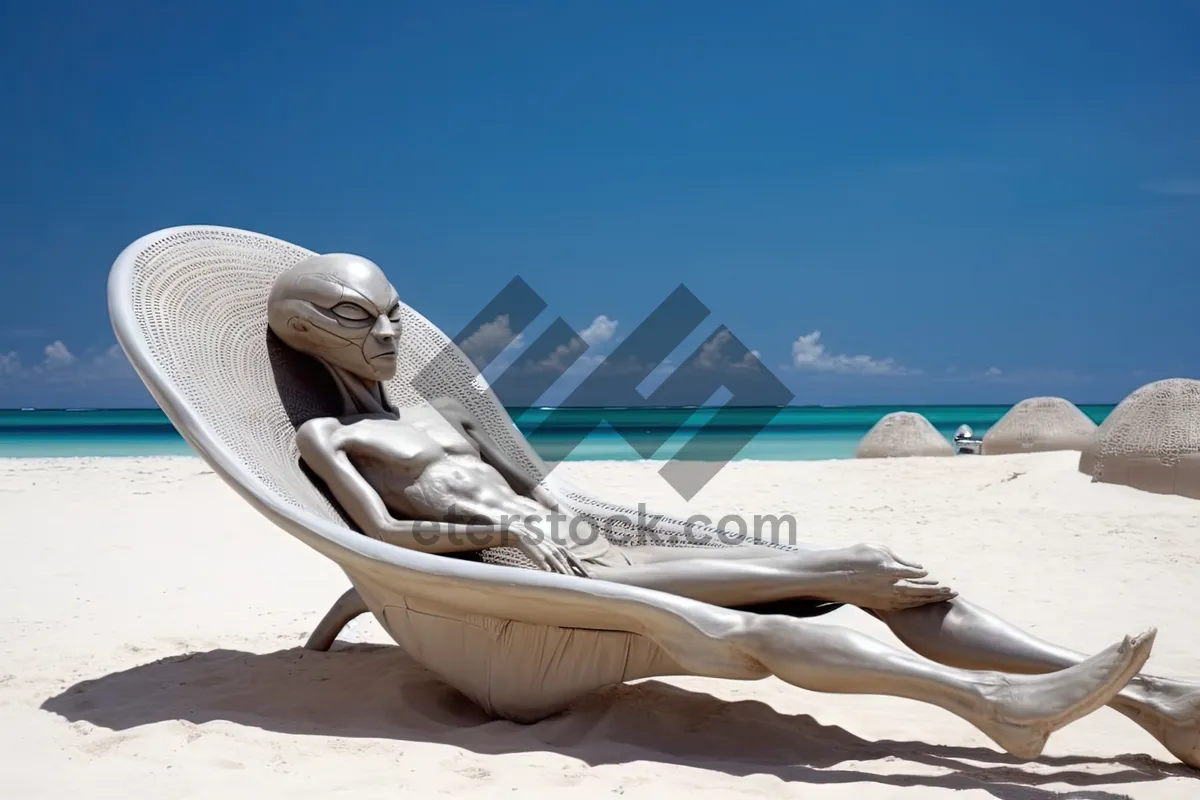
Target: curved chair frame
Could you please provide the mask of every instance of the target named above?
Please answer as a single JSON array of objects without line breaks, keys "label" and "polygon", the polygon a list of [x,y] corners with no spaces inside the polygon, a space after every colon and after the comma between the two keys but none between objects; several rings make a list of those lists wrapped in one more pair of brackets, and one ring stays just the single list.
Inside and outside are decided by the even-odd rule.
[{"label": "curved chair frame", "polygon": [[[353,587],[332,606],[309,640],[310,649],[327,650],[346,623],[368,609],[395,640],[419,662],[497,716],[528,722],[554,713],[584,693],[600,686],[653,675],[687,674],[736,679],[764,678],[763,668],[732,645],[750,614],[644,588],[503,565],[417,552],[359,534],[312,491],[288,498],[278,488],[296,464],[268,460],[211,419],[211,407],[196,399],[208,390],[197,365],[266,358],[257,344],[251,354],[223,351],[237,336],[266,337],[265,292],[273,275],[312,253],[268,236],[217,226],[167,228],[129,244],[113,265],[108,286],[109,310],[117,340],[148,389],[180,434],[226,483],[270,521],[342,567]],[[641,519],[636,511],[589,497],[548,472],[491,392],[469,384],[478,373],[458,348],[418,313],[405,306],[405,332],[441,337],[440,357],[448,357],[455,371],[448,385],[473,404],[493,439],[542,475],[551,494],[576,513]],[[651,525],[633,523],[623,530],[607,529],[626,544],[680,540],[692,545],[790,547],[738,537],[711,527],[698,527],[663,514]],[[171,313],[191,313],[197,303],[212,310],[215,330],[172,331]],[[386,388],[395,405],[404,407],[406,387],[394,381]],[[246,409],[247,419],[275,413],[265,406]],[[471,531],[471,526],[438,524],[443,533]],[[471,658],[463,658],[463,642],[472,644]],[[295,459],[294,443],[278,442]]]}]

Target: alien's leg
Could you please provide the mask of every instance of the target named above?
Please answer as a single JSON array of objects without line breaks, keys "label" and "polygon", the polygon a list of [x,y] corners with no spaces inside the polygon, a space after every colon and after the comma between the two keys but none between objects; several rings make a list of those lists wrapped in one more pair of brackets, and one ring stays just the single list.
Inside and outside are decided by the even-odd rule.
[{"label": "alien's leg", "polygon": [[[843,550],[813,551],[782,553],[764,548],[680,547],[641,546],[621,552],[632,555],[636,562],[611,560],[606,563],[588,562],[591,578],[661,591],[728,608],[750,610],[803,598],[811,607],[823,601],[836,604],[839,590],[844,594],[846,575],[832,568]],[[893,607],[921,606],[953,595],[949,590],[938,585],[905,580],[895,577],[891,600]]]},{"label": "alien's leg", "polygon": [[[900,640],[918,654],[943,664],[966,669],[995,670],[1013,673],[1042,674],[1071,667],[1086,659],[1083,654],[1045,641],[1005,621],[994,614],[959,597],[951,601],[897,611],[870,611],[885,623]],[[1200,683],[1188,683],[1141,674],[1136,676],[1108,704],[1151,734],[1180,760],[1194,767],[1200,767]]]},{"label": "alien's leg", "polygon": [[1066,670],[1035,676],[968,670],[942,665],[915,654],[903,652],[853,630],[775,615],[746,614],[742,626],[726,639],[783,681],[814,692],[889,695],[932,704],[957,715],[976,726],[1009,753],[1022,758],[1037,758],[1052,732],[1106,704],[1142,666],[1152,647],[1154,631],[1130,638]]}]

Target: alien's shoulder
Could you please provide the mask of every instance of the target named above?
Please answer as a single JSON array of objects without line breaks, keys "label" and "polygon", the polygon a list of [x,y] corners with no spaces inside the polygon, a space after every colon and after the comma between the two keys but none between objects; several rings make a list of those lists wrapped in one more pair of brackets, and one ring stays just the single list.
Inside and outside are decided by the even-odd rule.
[{"label": "alien's shoulder", "polygon": [[302,449],[307,445],[328,445],[339,432],[346,427],[337,419],[333,417],[316,417],[308,420],[301,424],[296,432],[297,445]]}]

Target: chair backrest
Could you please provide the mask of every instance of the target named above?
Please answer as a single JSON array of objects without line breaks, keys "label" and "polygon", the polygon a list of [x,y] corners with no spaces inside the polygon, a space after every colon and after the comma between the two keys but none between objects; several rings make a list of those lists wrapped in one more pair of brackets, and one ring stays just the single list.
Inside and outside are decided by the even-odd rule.
[{"label": "chair backrest", "polygon": [[[298,419],[338,412],[341,407],[316,379],[325,372],[267,335],[266,302],[274,277],[310,252],[270,237],[235,229],[207,226],[165,229],[143,237],[127,247],[115,262],[109,278],[109,310],[118,341],[137,372],[179,432],[232,488],[271,521],[339,564],[381,622],[387,620],[386,603],[431,602],[450,612],[558,628],[639,633],[667,648],[673,660],[687,668],[733,675],[745,670],[744,659],[719,644],[710,631],[729,626],[713,606],[639,587],[508,566],[533,566],[519,551],[504,546],[485,551],[481,563],[409,550],[359,535],[301,468],[294,427]],[[545,474],[545,467],[490,391],[476,383],[477,369],[438,329],[410,308],[404,308],[399,373],[387,388],[391,402],[402,409],[435,394],[458,399],[510,456],[534,475]],[[411,384],[421,374],[422,391]]]},{"label": "chair backrest", "polygon": [[[161,404],[161,382],[168,382],[194,418],[204,425],[209,435],[282,501],[347,526],[342,514],[302,469],[295,441],[295,428],[307,418],[340,414],[340,405],[328,374],[319,364],[283,345],[267,328],[267,299],[274,280],[282,271],[314,253],[305,249],[261,234],[215,226],[170,228],[144,237],[124,251],[113,272],[109,307],[121,346],[138,348],[153,368],[152,376],[138,370]],[[398,408],[416,406],[429,397],[452,397],[467,408],[510,458],[540,480],[549,470],[517,429],[470,359],[441,331],[413,309],[404,305],[397,375],[386,387],[390,401]],[[204,453],[179,419],[171,418],[181,435]]]}]

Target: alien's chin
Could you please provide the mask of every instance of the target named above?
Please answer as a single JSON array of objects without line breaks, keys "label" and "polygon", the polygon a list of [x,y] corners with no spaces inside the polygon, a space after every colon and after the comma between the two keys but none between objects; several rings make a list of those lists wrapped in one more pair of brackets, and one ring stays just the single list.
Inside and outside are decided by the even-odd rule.
[{"label": "alien's chin", "polygon": [[372,367],[372,379],[381,382],[385,382],[390,380],[395,376],[397,369],[397,365],[395,360],[381,361]]},{"label": "alien's chin", "polygon": [[397,363],[395,358],[382,357],[366,361],[359,359],[354,359],[347,363],[333,362],[338,366],[359,378],[368,381],[384,382],[393,378],[397,370]]},{"label": "alien's chin", "polygon": [[390,352],[372,357],[367,359],[364,365],[367,371],[371,373],[375,380],[381,381],[385,381],[389,380],[395,376],[397,369],[397,353]]}]

